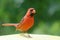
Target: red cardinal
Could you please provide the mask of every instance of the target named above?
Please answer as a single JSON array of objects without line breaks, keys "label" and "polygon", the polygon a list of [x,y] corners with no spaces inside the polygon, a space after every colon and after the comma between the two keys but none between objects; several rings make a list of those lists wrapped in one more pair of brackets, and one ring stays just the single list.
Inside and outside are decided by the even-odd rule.
[{"label": "red cardinal", "polygon": [[7,24],[3,24],[1,25],[8,26],[15,26],[17,30],[18,30],[25,33],[26,32],[33,26],[34,22],[34,16],[36,12],[34,8],[29,8],[26,14],[22,19],[20,22],[21,23],[15,24],[9,24],[11,23]]}]

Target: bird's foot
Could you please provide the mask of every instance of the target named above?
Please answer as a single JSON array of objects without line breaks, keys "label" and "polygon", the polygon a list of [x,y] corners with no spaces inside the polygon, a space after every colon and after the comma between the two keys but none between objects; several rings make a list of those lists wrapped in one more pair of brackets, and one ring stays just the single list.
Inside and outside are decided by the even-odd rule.
[{"label": "bird's foot", "polygon": [[21,36],[29,38],[33,38],[27,33],[22,33]]}]

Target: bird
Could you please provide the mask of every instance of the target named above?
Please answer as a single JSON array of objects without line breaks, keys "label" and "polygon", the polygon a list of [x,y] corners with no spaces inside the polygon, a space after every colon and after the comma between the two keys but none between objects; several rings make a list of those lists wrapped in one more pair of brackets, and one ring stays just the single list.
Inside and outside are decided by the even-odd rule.
[{"label": "bird", "polygon": [[[25,15],[20,22],[15,24],[16,23],[6,23],[1,25],[6,26],[15,26],[16,28],[16,30],[18,30],[22,32],[25,37],[27,35],[24,35],[24,33],[28,33],[27,32],[31,27],[32,29],[32,27],[34,24],[34,15],[36,14],[36,10],[33,8],[29,8],[26,13]],[[31,37],[29,34],[27,37]]]}]

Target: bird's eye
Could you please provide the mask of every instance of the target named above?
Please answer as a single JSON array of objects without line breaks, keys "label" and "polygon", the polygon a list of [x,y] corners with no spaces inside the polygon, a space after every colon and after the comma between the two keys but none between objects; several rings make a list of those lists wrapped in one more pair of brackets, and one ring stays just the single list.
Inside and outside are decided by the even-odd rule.
[{"label": "bird's eye", "polygon": [[29,10],[32,11],[33,11],[33,9]]}]

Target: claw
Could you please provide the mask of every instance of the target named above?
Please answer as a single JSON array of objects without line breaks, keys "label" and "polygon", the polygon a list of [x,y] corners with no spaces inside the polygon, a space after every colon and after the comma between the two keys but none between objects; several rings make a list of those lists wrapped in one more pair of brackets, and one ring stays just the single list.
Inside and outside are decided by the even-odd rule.
[{"label": "claw", "polygon": [[21,36],[28,38],[33,38],[27,33],[21,33]]}]

